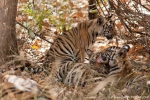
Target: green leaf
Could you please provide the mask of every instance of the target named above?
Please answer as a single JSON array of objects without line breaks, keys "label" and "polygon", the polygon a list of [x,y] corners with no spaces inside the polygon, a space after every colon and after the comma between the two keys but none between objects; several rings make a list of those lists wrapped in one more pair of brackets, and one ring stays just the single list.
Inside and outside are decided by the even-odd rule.
[{"label": "green leaf", "polygon": [[35,34],[33,33],[31,29],[29,29],[28,32],[29,36],[33,39],[35,38]]}]

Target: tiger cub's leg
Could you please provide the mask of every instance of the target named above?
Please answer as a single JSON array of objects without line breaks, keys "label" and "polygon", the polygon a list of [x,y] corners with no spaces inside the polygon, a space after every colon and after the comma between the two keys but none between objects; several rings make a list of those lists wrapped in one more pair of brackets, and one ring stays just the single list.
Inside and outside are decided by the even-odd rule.
[{"label": "tiger cub's leg", "polygon": [[86,80],[89,78],[92,78],[91,72],[92,72],[89,64],[81,63],[78,63],[74,64],[68,73],[64,81],[64,83],[70,86],[72,85],[73,86],[80,86],[78,85],[83,86],[86,84]]}]

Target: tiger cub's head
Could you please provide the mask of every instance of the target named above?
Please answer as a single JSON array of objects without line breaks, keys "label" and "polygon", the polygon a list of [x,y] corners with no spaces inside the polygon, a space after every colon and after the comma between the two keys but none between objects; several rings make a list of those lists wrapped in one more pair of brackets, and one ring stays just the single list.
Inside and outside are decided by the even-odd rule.
[{"label": "tiger cub's head", "polygon": [[106,65],[104,64],[107,64],[109,60],[107,56],[106,58],[105,54],[104,56],[102,52],[92,53],[94,52],[88,49],[87,52],[86,52],[89,58],[89,63],[92,69],[93,69],[100,73],[104,73],[104,74],[108,73],[108,69],[103,67]]},{"label": "tiger cub's head", "polygon": [[107,38],[108,39],[112,39],[114,35],[113,33],[114,25],[114,21],[111,20],[111,16],[107,17],[109,18],[104,18],[103,16],[99,16],[98,18],[88,21],[87,24],[88,31],[92,36],[94,38],[98,36],[103,36]]},{"label": "tiger cub's head", "polygon": [[113,60],[110,60],[108,65],[109,65],[110,70],[109,71],[109,75],[114,75],[115,74],[120,77],[124,77],[130,73],[132,72],[131,65],[130,67],[129,60],[126,58],[128,57],[127,54],[130,49],[130,46],[128,45],[124,45],[123,48],[122,46],[118,52],[117,51],[113,58]]},{"label": "tiger cub's head", "polygon": [[113,74],[118,72],[122,70],[123,67],[124,69],[124,65],[126,61],[126,56],[130,48],[129,45],[126,45],[122,47],[121,48],[116,46],[112,46],[105,49],[100,52],[94,53],[90,50],[87,50],[87,54],[89,57],[89,62],[92,68],[93,69],[99,72],[100,73],[109,74]]}]

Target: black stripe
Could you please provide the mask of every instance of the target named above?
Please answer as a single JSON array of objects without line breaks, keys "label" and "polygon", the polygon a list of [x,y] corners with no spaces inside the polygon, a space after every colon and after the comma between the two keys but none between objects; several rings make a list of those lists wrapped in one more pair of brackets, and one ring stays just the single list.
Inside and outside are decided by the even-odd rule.
[{"label": "black stripe", "polygon": [[110,68],[110,72],[116,71],[117,70],[121,68],[117,67],[119,65],[116,65]]},{"label": "black stripe", "polygon": [[92,21],[88,24],[87,28],[91,27],[93,25],[93,21]]},{"label": "black stripe", "polygon": [[[54,55],[57,53],[57,55],[62,55],[59,51],[58,52],[56,48],[55,51],[56,53]],[[54,52],[54,51],[53,50],[53,52]]]},{"label": "black stripe", "polygon": [[26,92],[24,91],[21,91],[17,92],[17,94],[22,94]]},{"label": "black stripe", "polygon": [[[58,48],[55,48],[55,51],[59,54],[61,53],[58,53],[57,49],[59,48],[64,54],[68,54],[63,48],[62,49],[60,45],[62,45],[58,43],[57,46],[58,44]],[[64,40],[63,42],[62,38],[60,38],[62,44],[64,44],[63,46],[69,51],[67,47],[65,46]]]},{"label": "black stripe", "polygon": [[[71,46],[71,44],[74,46],[75,43],[73,43],[73,41],[69,38],[69,36],[66,36],[66,39],[69,40],[69,42],[68,41],[66,41],[71,49],[71,51],[74,51],[72,46]],[[68,38],[67,38],[68,37]]]},{"label": "black stripe", "polygon": [[68,34],[66,35],[72,35],[70,36],[75,37],[74,33],[73,35],[72,32],[68,31]]}]

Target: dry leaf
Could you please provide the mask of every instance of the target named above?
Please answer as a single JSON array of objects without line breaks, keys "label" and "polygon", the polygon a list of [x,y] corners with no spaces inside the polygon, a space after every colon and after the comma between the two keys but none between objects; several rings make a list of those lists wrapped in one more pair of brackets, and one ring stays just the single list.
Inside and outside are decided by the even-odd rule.
[{"label": "dry leaf", "polygon": [[59,34],[58,31],[55,31],[54,34],[57,35]]},{"label": "dry leaf", "polygon": [[120,30],[122,27],[122,26],[121,22],[117,22],[116,25]]},{"label": "dry leaf", "polygon": [[33,49],[40,49],[42,44],[42,40],[37,39],[31,47]]},{"label": "dry leaf", "polygon": [[143,46],[136,46],[136,52],[137,50],[141,50],[145,47]]},{"label": "dry leaf", "polygon": [[121,0],[122,3],[126,3],[130,0]]},{"label": "dry leaf", "polygon": [[74,5],[71,0],[68,1],[68,2],[71,8],[72,7],[73,9]]},{"label": "dry leaf", "polygon": [[134,45],[129,51],[128,54],[131,55],[135,53],[135,49],[136,49]]},{"label": "dry leaf", "polygon": [[82,11],[81,11],[74,13],[72,16],[72,18],[77,18],[85,16],[84,15]]},{"label": "dry leaf", "polygon": [[140,57],[136,55],[137,56],[134,56],[135,59],[139,59]]},{"label": "dry leaf", "polygon": [[34,46],[33,44],[32,49],[39,49],[39,47],[35,45]]},{"label": "dry leaf", "polygon": [[45,30],[50,30],[50,27],[44,26]]},{"label": "dry leaf", "polygon": [[16,17],[16,21],[19,22],[23,21],[22,20],[20,17]]},{"label": "dry leaf", "polygon": [[42,25],[45,26],[47,26],[48,28],[49,24],[49,23],[45,21],[42,21]]},{"label": "dry leaf", "polygon": [[57,1],[58,2],[56,2],[52,5],[55,7],[61,6],[61,3]]}]

